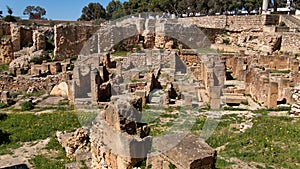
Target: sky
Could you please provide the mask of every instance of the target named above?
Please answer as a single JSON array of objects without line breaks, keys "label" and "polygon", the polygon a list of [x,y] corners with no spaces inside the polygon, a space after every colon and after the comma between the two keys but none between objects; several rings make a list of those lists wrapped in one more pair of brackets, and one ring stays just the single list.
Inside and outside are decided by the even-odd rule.
[{"label": "sky", "polygon": [[[23,13],[24,9],[28,6],[39,6],[45,9],[46,11],[46,15],[44,16],[48,19],[55,20],[76,20],[80,17],[81,13],[83,7],[88,5],[91,2],[98,2],[103,5],[105,9],[107,5],[110,1],[110,0],[60,0],[0,0],[0,11],[3,11],[3,16],[7,16],[7,10],[6,6],[9,6],[13,11],[13,15],[16,16],[20,17],[24,19],[28,18],[28,16],[24,16]],[[123,2],[126,0],[121,0],[119,1]]]}]

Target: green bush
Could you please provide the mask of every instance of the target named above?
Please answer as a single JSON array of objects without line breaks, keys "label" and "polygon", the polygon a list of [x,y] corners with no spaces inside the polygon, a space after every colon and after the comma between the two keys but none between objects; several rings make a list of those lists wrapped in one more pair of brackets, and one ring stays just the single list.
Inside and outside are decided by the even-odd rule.
[{"label": "green bush", "polygon": [[32,47],[33,45],[33,44],[30,40],[27,44],[27,47]]},{"label": "green bush", "polygon": [[17,22],[16,18],[14,16],[8,15],[2,19],[5,21],[8,22]]},{"label": "green bush", "polygon": [[0,109],[8,107],[7,104],[1,103],[0,104]]},{"label": "green bush", "polygon": [[22,103],[21,103],[20,107],[21,105],[21,110],[24,111],[26,111],[34,109],[34,107],[35,107],[33,103],[28,101],[26,101]]},{"label": "green bush", "polygon": [[31,59],[30,62],[31,63],[38,64],[42,64],[42,60],[39,58],[35,57]]}]

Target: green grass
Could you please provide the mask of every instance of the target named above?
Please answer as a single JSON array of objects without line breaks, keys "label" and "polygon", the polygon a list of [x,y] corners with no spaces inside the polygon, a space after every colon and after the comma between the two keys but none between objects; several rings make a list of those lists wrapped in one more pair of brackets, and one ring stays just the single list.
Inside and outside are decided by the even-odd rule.
[{"label": "green grass", "polygon": [[[230,127],[230,124],[239,123],[242,119],[233,115],[228,116],[223,116],[221,121],[211,137],[206,141],[214,148],[216,148],[226,144],[226,148],[217,155],[227,158],[234,157],[246,162],[254,162],[265,163],[265,165],[288,168],[299,168],[296,163],[300,164],[300,142],[299,138],[300,124],[300,119],[293,123],[292,122],[294,119],[286,117],[276,117],[262,116],[254,118],[253,122],[254,124],[252,128],[245,131],[245,133],[236,133],[233,128]],[[217,165],[223,165],[224,161],[220,160],[219,163],[217,159]]]},{"label": "green grass", "polygon": [[36,155],[35,157],[29,160],[29,161],[35,168],[44,169],[64,169],[65,167],[65,163],[70,160],[66,159],[60,160],[55,159],[51,159],[45,155]]},{"label": "green grass", "polygon": [[277,73],[284,74],[288,74],[292,71],[290,70],[271,70],[270,73]]},{"label": "green grass", "polygon": [[218,158],[216,162],[216,167],[217,169],[230,168],[230,167],[233,163],[227,161],[222,159]]},{"label": "green grass", "polygon": [[131,52],[125,51],[116,51],[110,54],[113,56],[129,56],[127,55]]},{"label": "green grass", "polygon": [[247,109],[239,108],[228,107],[224,107],[224,110],[235,111],[247,111]]},{"label": "green grass", "polygon": [[160,115],[160,117],[165,118],[175,118],[175,119],[179,117],[178,113],[174,114],[170,114],[164,113]]},{"label": "green grass", "polygon": [[75,113],[65,112],[56,112],[56,113],[36,115],[32,114],[24,114],[16,113],[8,114],[5,118],[0,121],[0,130],[5,133],[7,133],[8,142],[0,145],[0,153],[7,152],[10,147],[16,147],[19,142],[24,142],[35,141],[41,139],[45,139],[54,135],[56,131],[70,131],[81,126],[78,121]]},{"label": "green grass", "polygon": [[9,71],[9,65],[5,64],[0,64],[0,73],[7,71]]}]

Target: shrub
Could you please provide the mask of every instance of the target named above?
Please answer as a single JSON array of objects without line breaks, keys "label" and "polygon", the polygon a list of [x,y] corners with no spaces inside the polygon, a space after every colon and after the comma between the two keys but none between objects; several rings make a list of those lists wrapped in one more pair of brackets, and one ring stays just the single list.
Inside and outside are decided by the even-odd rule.
[{"label": "shrub", "polygon": [[5,21],[8,22],[17,22],[16,18],[13,16],[8,15],[2,19]]},{"label": "shrub", "polygon": [[35,57],[31,59],[30,62],[31,63],[37,64],[41,64],[42,62],[43,61],[39,58]]},{"label": "shrub", "polygon": [[1,103],[0,104],[0,109],[8,107],[7,104]]},{"label": "shrub", "polygon": [[33,45],[34,44],[30,41],[28,41],[27,46],[28,47],[32,47]]},{"label": "shrub", "polygon": [[22,103],[21,103],[20,107],[21,105],[21,110],[24,111],[26,111],[34,109],[34,104],[32,102],[26,101]]}]

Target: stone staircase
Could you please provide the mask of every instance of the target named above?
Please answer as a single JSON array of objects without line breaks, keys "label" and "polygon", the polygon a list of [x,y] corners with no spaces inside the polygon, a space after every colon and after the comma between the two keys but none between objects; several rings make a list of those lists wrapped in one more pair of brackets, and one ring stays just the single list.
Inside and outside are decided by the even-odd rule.
[{"label": "stone staircase", "polygon": [[289,15],[282,15],[282,23],[283,21],[286,25],[286,26],[290,28],[290,31],[294,32],[299,31],[300,31],[300,20],[293,16]]}]

